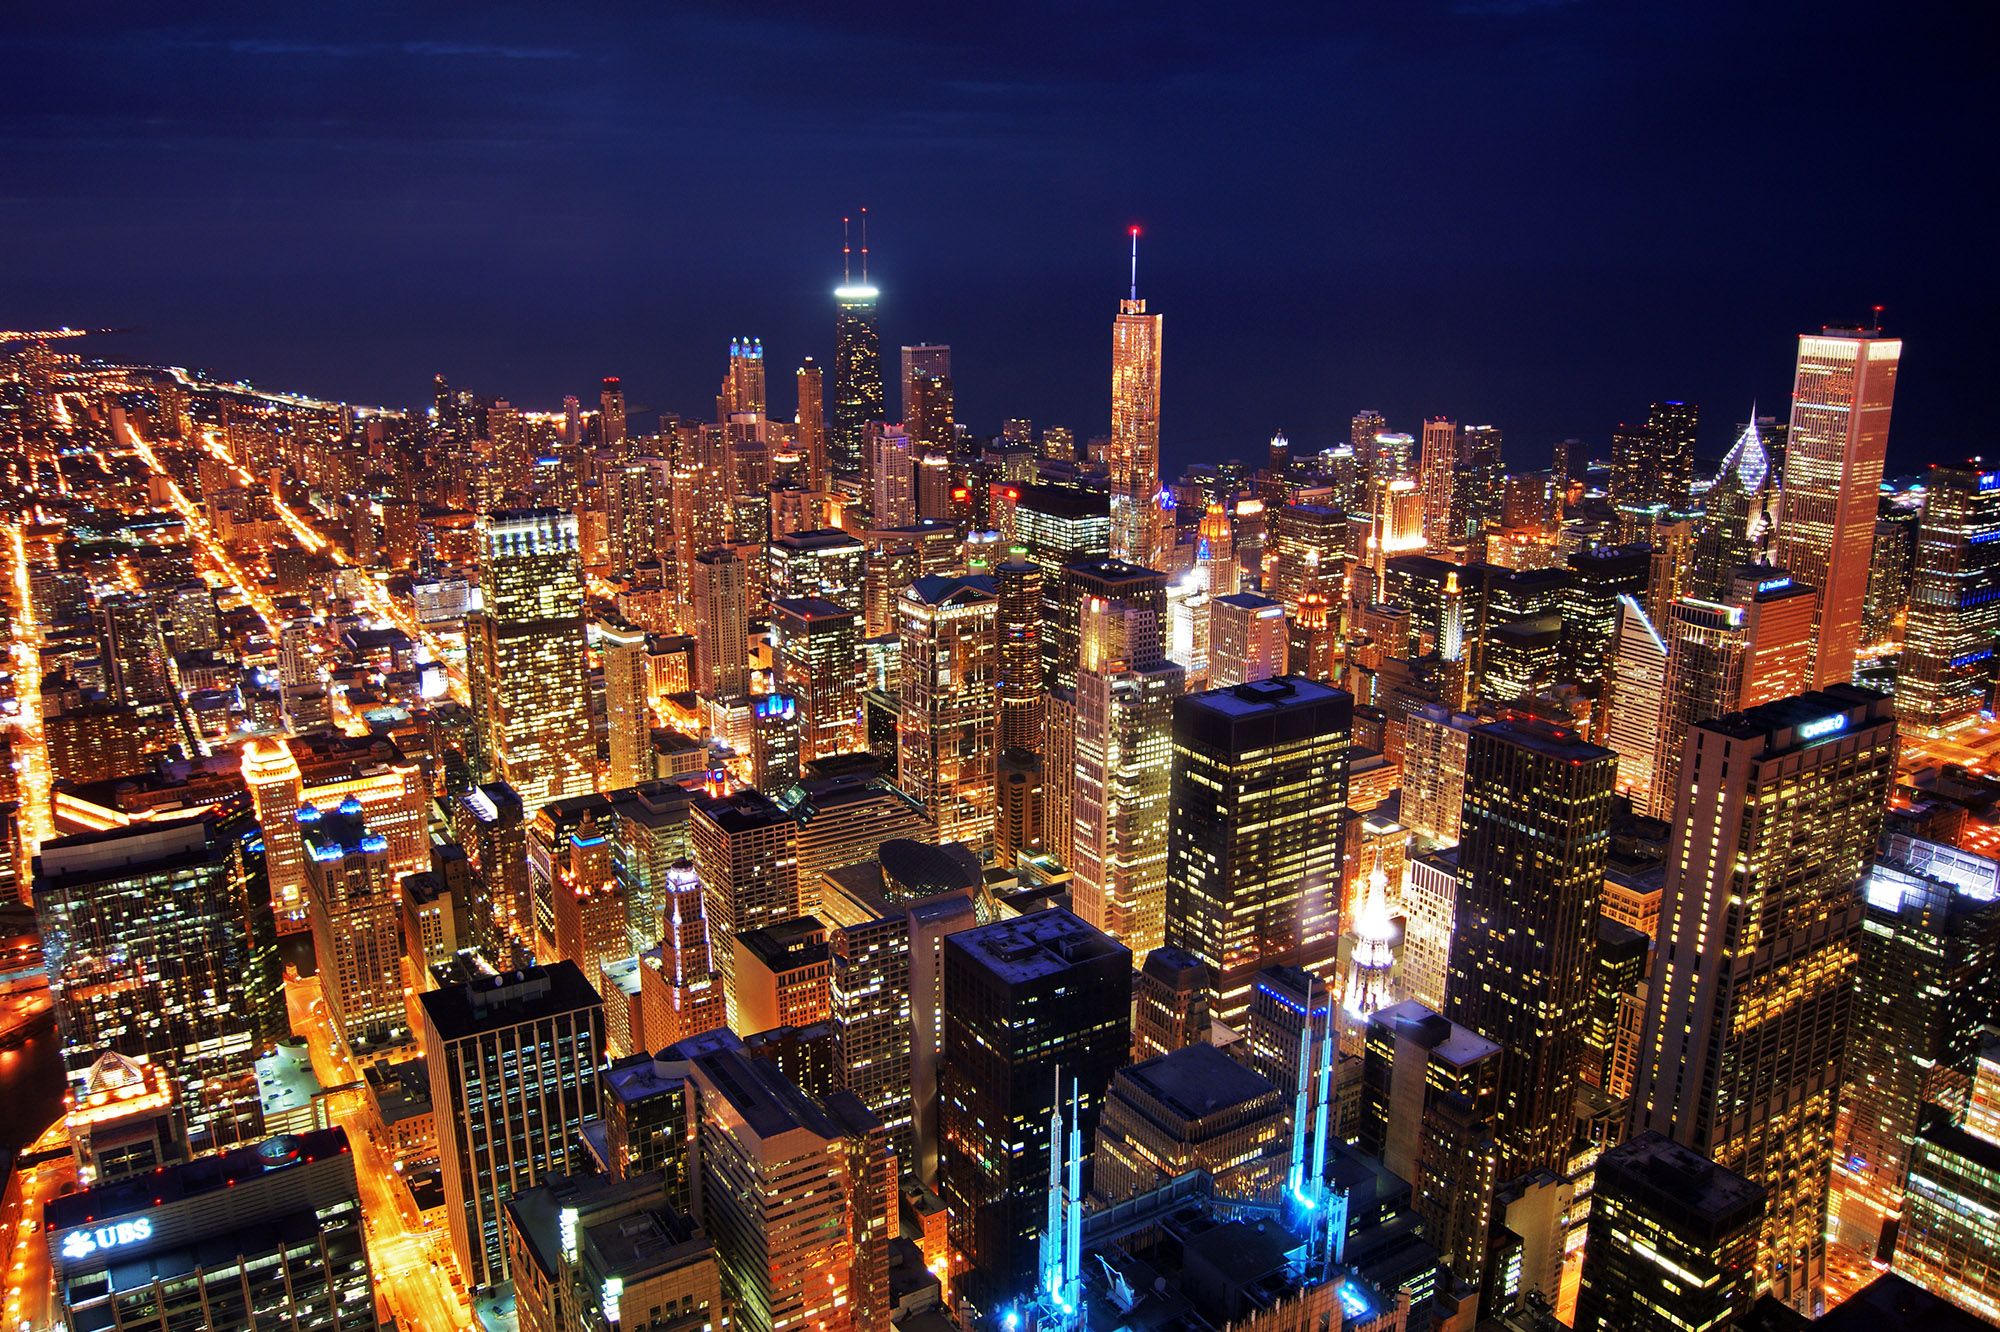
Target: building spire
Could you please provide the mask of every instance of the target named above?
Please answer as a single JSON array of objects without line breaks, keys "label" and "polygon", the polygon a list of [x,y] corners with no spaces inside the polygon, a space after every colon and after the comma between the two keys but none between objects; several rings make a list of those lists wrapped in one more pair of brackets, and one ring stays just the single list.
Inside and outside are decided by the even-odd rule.
[{"label": "building spire", "polygon": [[843,220],[843,285],[851,284],[850,234],[849,227],[850,219],[844,215]]},{"label": "building spire", "polygon": [[1130,229],[1131,243],[1131,276],[1130,299],[1136,302],[1137,298],[1136,268],[1137,262],[1137,242],[1141,229],[1135,225]]},{"label": "building spire", "polygon": [[865,205],[861,210],[861,253],[864,285],[868,284],[867,209]]}]

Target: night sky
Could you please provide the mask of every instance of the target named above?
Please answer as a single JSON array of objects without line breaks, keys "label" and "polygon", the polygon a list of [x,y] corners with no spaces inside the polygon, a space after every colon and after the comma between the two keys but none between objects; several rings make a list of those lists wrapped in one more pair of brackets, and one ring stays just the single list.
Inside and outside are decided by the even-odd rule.
[{"label": "night sky", "polygon": [[1702,402],[1705,451],[1719,454],[1751,401],[1783,415],[1796,333],[1885,306],[1885,328],[1906,339],[1890,467],[1999,448],[1990,421],[1995,263],[1990,45],[1974,6],[1389,0],[1373,5],[799,4],[289,7],[10,5],[0,21],[0,325],[134,326],[137,332],[82,345],[101,355],[197,365],[272,387],[400,406],[425,402],[431,374],[541,408],[621,374],[632,405],[708,416],[732,335],[764,338],[777,414],[794,407],[789,372],[805,354],[830,363],[841,217],[867,205],[884,343],[951,342],[960,419],[987,433],[1013,414],[1100,434],[1108,423],[1109,324],[1126,284],[1126,230],[1141,224],[1140,291],[1167,319],[1163,426],[1168,464],[1258,454],[1274,427],[1317,449],[1368,406],[1412,432],[1427,413],[1502,426],[1513,464],[1545,466],[1549,441],[1572,434],[1596,444],[1657,396]]}]

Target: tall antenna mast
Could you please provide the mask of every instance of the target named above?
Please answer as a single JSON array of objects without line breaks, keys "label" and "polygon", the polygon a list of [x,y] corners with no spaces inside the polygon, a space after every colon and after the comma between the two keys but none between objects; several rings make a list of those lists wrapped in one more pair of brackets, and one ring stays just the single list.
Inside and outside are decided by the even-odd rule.
[{"label": "tall antenna mast", "polygon": [[843,221],[843,286],[851,282],[851,270],[849,232],[849,218],[844,216]]},{"label": "tall antenna mast", "polygon": [[1131,228],[1131,283],[1130,300],[1137,301],[1136,275],[1137,253],[1137,241],[1141,229],[1136,225]]},{"label": "tall antenna mast", "polygon": [[867,207],[861,208],[861,254],[863,266],[863,280],[864,286],[868,281]]}]

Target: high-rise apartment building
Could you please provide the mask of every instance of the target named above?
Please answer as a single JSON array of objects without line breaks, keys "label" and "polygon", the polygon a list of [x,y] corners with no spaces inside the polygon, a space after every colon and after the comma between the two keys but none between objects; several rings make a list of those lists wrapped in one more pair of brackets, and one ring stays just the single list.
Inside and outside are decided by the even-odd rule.
[{"label": "high-rise apartment building", "polygon": [[1592,1202],[1574,1326],[1580,1332],[1730,1332],[1747,1313],[1757,1294],[1755,1263],[1759,1225],[1767,1192],[1755,1183],[1656,1132],[1646,1132],[1605,1152],[1596,1161]]},{"label": "high-rise apartment building", "polygon": [[995,742],[1002,751],[1017,749],[1038,755],[1042,749],[1046,698],[1041,640],[1044,609],[1041,570],[1017,549],[1009,559],[995,566],[992,575],[998,597],[998,674],[996,682],[997,729]]},{"label": "high-rise apartment building", "polygon": [[1976,723],[1991,699],[1995,651],[2000,648],[2000,473],[1975,460],[1955,465],[1932,465],[1927,480],[1908,597],[1908,613],[1896,683],[1899,729],[1905,744],[1947,737]]},{"label": "high-rise apartment building", "polygon": [[712,550],[695,557],[693,595],[696,648],[694,685],[697,691],[718,699],[736,698],[748,693],[748,655],[749,591],[747,566],[727,550]]},{"label": "high-rise apartment building", "polygon": [[1872,545],[1901,341],[1882,337],[1878,329],[1830,328],[1800,337],[1783,474],[1783,510],[1777,533],[1778,562],[1819,593],[1813,687],[1850,680],[1861,634]]},{"label": "high-rise apartment building", "polygon": [[1213,598],[1210,603],[1209,684],[1219,688],[1266,680],[1286,673],[1289,639],[1283,604],[1255,593],[1245,592]]},{"label": "high-rise apartment building", "polygon": [[451,983],[422,994],[423,1044],[430,1079],[450,1241],[468,1285],[484,1290],[509,1278],[501,1212],[504,1201],[553,1175],[580,1172],[587,1165],[581,1126],[598,1112],[598,1070],[605,1048],[603,1004],[576,964],[565,959],[547,967],[497,973],[462,967]]},{"label": "high-rise apartment building", "polygon": [[1145,302],[1136,296],[1136,276],[1131,297],[1121,302],[1113,327],[1111,435],[1108,453],[1112,525],[1110,552],[1113,557],[1149,568],[1160,568],[1165,552],[1165,529],[1155,497],[1160,488],[1160,429],[1163,314],[1147,314]]},{"label": "high-rise apartment building", "polygon": [[772,600],[772,624],[778,641],[774,658],[778,683],[797,701],[802,714],[800,762],[807,762],[836,755],[860,752],[866,748],[861,711],[861,697],[865,683],[858,611],[819,596],[807,595]]},{"label": "high-rise apartment building", "polygon": [[1036,1237],[1047,1224],[1051,1111],[1058,1103],[1076,1108],[1088,1157],[1107,1088],[1129,1056],[1130,950],[1059,907],[955,933],[943,939],[944,1050],[941,1098],[941,1183],[952,1244],[968,1264],[957,1276],[962,1292],[989,1309],[1031,1294],[1036,1266]]},{"label": "high-rise apartment building", "polygon": [[605,706],[607,725],[607,755],[598,787],[603,791],[626,790],[654,777],[651,739],[652,717],[647,684],[647,635],[643,630],[620,621],[599,621],[596,630],[605,682]]},{"label": "high-rise apartment building", "polygon": [[1569,1154],[1573,1112],[1590,1030],[1592,969],[1615,786],[1616,755],[1566,730],[1524,718],[1480,726],[1470,737],[1458,858],[1457,910],[1444,1015],[1503,1047],[1494,1122],[1500,1153],[1498,1179],[1513,1179],[1541,1168],[1563,1173]]},{"label": "high-rise apartment building", "polygon": [[814,492],[824,492],[828,483],[827,425],[824,407],[824,381],[822,369],[808,356],[797,370],[798,404],[796,423],[796,443],[806,465],[808,488]]},{"label": "high-rise apartment building", "polygon": [[595,743],[589,708],[583,590],[576,516],[553,509],[498,510],[482,515],[478,525],[483,609],[467,617],[467,646],[475,729],[487,772],[512,786],[531,809],[554,799],[584,794],[594,789]]},{"label": "high-rise apartment building", "polygon": [[897,770],[898,784],[922,805],[942,841],[962,841],[983,852],[991,845],[996,805],[995,770],[996,686],[999,668],[997,639],[999,600],[994,580],[984,577],[957,578],[930,574],[902,590],[897,607],[902,648]]},{"label": "high-rise apartment building", "polygon": [[1960,1069],[1976,1053],[1985,1024],[2000,1022],[2000,996],[1992,995],[1989,979],[2000,964],[2000,862],[1901,833],[1891,833],[1866,877],[1864,918],[1834,1152],[1830,1229],[1838,1243],[1880,1260],[1894,1242],[1893,1218],[1901,1215],[1912,1140],[1925,1103],[1944,1071]]},{"label": "high-rise apartment building", "polygon": [[801,1091],[774,1063],[726,1046],[695,1055],[689,1073],[699,1107],[695,1213],[713,1238],[734,1326],[753,1332],[803,1332],[825,1328],[886,1332],[893,1306],[889,1293],[889,1248],[896,1234],[896,1161],[881,1122],[847,1091],[816,1102]]},{"label": "high-rise apartment building", "polygon": [[216,1149],[254,1140],[262,1127],[255,1062],[287,1029],[268,884],[255,831],[245,802],[194,817],[45,840],[36,859],[34,898],[65,1069],[72,1083],[79,1083],[99,1056],[109,1051],[166,1069],[176,1084],[196,1149]]},{"label": "high-rise apartment building", "polygon": [[877,528],[900,528],[912,526],[918,519],[916,487],[917,456],[910,436],[902,426],[870,422],[864,430],[865,463],[871,518]]},{"label": "high-rise apartment building", "polygon": [[886,419],[880,341],[876,323],[877,288],[867,280],[865,262],[861,281],[846,280],[834,291],[837,311],[835,352],[833,370],[831,427],[828,440],[831,471],[855,477],[863,473],[865,432],[869,423]]},{"label": "high-rise apartment building", "polygon": [[1232,1028],[1243,1022],[1256,973],[1269,965],[1295,965],[1328,976],[1336,961],[1342,882],[1340,819],[1347,797],[1347,753],[1354,725],[1352,696],[1317,682],[1283,677],[1184,696],[1174,704],[1165,943],[1188,952],[1207,965],[1211,1014]]},{"label": "high-rise apartment building", "polygon": [[1454,476],[1459,464],[1459,434],[1457,424],[1440,416],[1423,423],[1419,467],[1419,478],[1422,495],[1424,540],[1433,551],[1449,548],[1451,533],[1451,504],[1454,486]]},{"label": "high-rise apartment building", "polygon": [[386,839],[369,831],[357,800],[331,812],[310,811],[313,816],[302,828],[308,854],[306,892],[318,971],[331,1027],[358,1059],[409,1035],[401,963],[403,951],[401,893],[391,872]]},{"label": "high-rise apartment building", "polygon": [[1404,720],[1400,822],[1415,834],[1443,846],[1454,846],[1459,841],[1466,772],[1466,759],[1472,733],[1483,721],[1476,715],[1456,712],[1445,704],[1431,703],[1418,706]]},{"label": "high-rise apartment building", "polygon": [[[1128,635],[1127,656],[1152,660],[1164,655],[1167,603],[1164,574],[1113,558],[1072,560],[1056,569],[1054,587],[1044,584],[1044,603],[1052,603],[1052,613],[1043,628],[1043,659],[1050,687],[1074,687],[1082,650],[1082,629],[1086,608],[1096,602],[1141,613],[1139,618],[1124,621]],[[1149,635],[1158,641],[1148,642],[1130,635]]]},{"label": "high-rise apartment building", "polygon": [[264,742],[253,738],[242,747],[240,773],[252,799],[258,823],[262,831],[273,910],[284,930],[298,929],[305,921],[305,850],[297,816],[302,801],[303,777],[289,746],[281,739]]},{"label": "high-rise apartment building", "polygon": [[1864,911],[1862,876],[1881,824],[1895,763],[1893,706],[1884,694],[1840,685],[1697,724],[1687,737],[1670,823],[1673,829],[1633,1097],[1632,1127],[1656,1130],[1758,1183],[1770,1194],[1758,1255],[1758,1285],[1802,1311],[1811,1309],[1823,1278],[1831,1148]]}]

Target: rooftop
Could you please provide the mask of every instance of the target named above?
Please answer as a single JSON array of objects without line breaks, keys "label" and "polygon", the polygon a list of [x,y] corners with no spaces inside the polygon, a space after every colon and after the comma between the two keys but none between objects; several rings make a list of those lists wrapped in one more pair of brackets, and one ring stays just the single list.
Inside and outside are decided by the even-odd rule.
[{"label": "rooftop", "polygon": [[1231,1058],[1212,1045],[1205,1042],[1184,1047],[1127,1068],[1120,1075],[1186,1120],[1198,1120],[1244,1103],[1280,1093],[1276,1085]]},{"label": "rooftop", "polygon": [[1117,953],[1129,957],[1128,949],[1067,910],[1052,908],[949,935],[946,944],[947,950],[960,950],[993,973],[1012,983],[1061,973],[1081,964]]},{"label": "rooftop", "polygon": [[1418,1001],[1409,1000],[1377,1010],[1370,1021],[1398,1031],[1427,1046],[1433,1058],[1461,1067],[1498,1053],[1501,1048],[1498,1044],[1437,1014]]},{"label": "rooftop", "polygon": [[1607,1189],[1645,1190],[1644,1205],[1656,1210],[1662,1202],[1683,1216],[1712,1225],[1761,1216],[1767,1194],[1763,1187],[1654,1131],[1647,1131],[1605,1152],[1597,1162],[1597,1187],[1601,1198]]},{"label": "rooftop", "polygon": [[548,966],[502,973],[423,993],[419,998],[427,1020],[445,1040],[460,1039],[481,1032],[602,1005],[600,996],[574,962],[564,959]]},{"label": "rooftop", "polygon": [[346,1130],[336,1127],[295,1135],[280,1135],[253,1146],[205,1157],[50,1200],[45,1211],[47,1230],[54,1232],[208,1194],[329,1155],[350,1151]]}]

